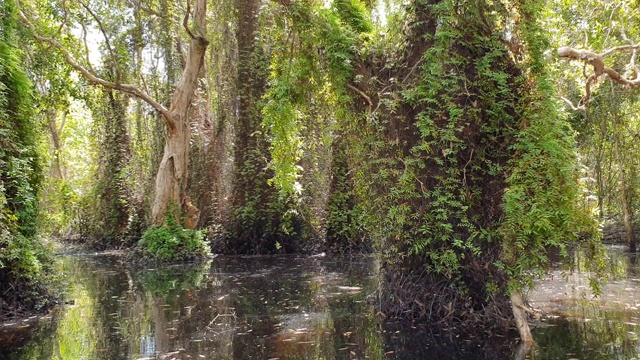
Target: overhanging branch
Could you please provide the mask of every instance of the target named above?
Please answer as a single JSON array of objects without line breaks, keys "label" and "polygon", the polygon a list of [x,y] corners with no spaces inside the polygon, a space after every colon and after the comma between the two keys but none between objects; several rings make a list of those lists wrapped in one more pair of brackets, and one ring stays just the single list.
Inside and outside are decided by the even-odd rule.
[{"label": "overhanging branch", "polygon": [[[636,44],[628,40],[625,35],[625,39],[631,44],[611,48],[601,53],[597,53],[586,50],[579,50],[569,47],[562,47],[557,50],[559,58],[570,61],[574,60],[581,61],[593,67],[593,74],[588,75],[585,87],[585,94],[578,106],[573,105],[571,102],[564,98],[563,99],[573,110],[583,110],[588,105],[591,95],[591,87],[597,81],[600,76],[605,75],[615,82],[628,87],[635,87],[640,85],[640,72],[637,71],[638,67],[635,62],[638,49],[640,48],[640,44]],[[628,79],[617,71],[607,66],[604,60],[606,56],[618,51],[631,51],[632,53],[629,65],[632,69],[636,70],[636,79]]]},{"label": "overhanging branch", "polygon": [[155,100],[149,95],[135,86],[130,84],[124,84],[111,82],[97,76],[78,63],[71,54],[64,46],[54,39],[40,35],[36,30],[36,28],[27,18],[22,11],[19,11],[19,16],[22,22],[31,30],[34,37],[38,40],[49,44],[56,48],[64,55],[66,62],[88,80],[90,84],[102,86],[106,88],[122,91],[126,93],[134,96],[146,102],[156,110],[161,113],[165,121],[170,125],[173,123],[173,117],[169,110]]}]

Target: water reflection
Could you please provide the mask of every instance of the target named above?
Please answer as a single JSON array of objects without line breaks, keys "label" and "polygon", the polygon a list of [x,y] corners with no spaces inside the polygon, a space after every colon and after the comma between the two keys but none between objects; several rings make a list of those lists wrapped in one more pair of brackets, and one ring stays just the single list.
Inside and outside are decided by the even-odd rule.
[{"label": "water reflection", "polygon": [[188,359],[206,358],[211,359],[294,359],[383,358],[382,330],[369,297],[376,289],[376,264],[370,257],[351,261],[307,258],[249,257],[217,258],[211,263],[136,270],[124,265],[115,257],[64,257],[61,262],[61,271],[68,275],[68,298],[75,302],[58,311],[50,322],[56,326],[40,330],[28,344],[8,357],[15,359]]},{"label": "water reflection", "polygon": [[[455,329],[450,333],[437,333],[426,327],[384,323],[376,316],[375,293],[378,287],[378,264],[371,258],[218,257],[209,263],[152,268],[134,269],[117,257],[76,256],[61,258],[60,271],[66,274],[68,297],[75,302],[53,313],[28,335],[33,337],[18,349],[6,350],[0,343],[0,359],[105,359],[407,359],[506,359],[516,357],[515,339],[487,334],[478,339],[464,334],[467,329]],[[604,296],[595,302],[588,297],[588,278],[583,273],[566,277],[559,271],[540,282],[539,290],[531,295],[534,305],[559,317],[540,321],[533,332],[539,344],[527,357],[531,359],[630,359],[640,354],[638,345],[640,294],[637,265],[624,253],[615,249],[611,253],[611,268],[618,276],[604,288]]]},{"label": "water reflection", "polygon": [[530,296],[532,305],[543,310],[544,313],[553,315],[538,322],[533,332],[537,345],[529,355],[531,360],[559,359],[640,359],[640,343],[638,339],[640,332],[640,279],[638,279],[638,254],[632,255],[626,253],[624,247],[609,247],[607,253],[608,257],[607,266],[612,279],[602,286],[602,295],[594,298],[589,286],[589,274],[583,271],[567,274],[560,271],[552,272],[548,278],[539,281],[537,288]]}]

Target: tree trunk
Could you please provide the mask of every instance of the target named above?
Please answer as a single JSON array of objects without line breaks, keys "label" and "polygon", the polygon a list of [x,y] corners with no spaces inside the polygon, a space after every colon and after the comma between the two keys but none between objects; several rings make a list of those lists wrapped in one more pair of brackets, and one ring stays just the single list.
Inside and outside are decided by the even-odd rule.
[{"label": "tree trunk", "polygon": [[[185,194],[187,177],[190,130],[188,119],[185,115],[185,117],[176,122],[175,127],[167,131],[163,157],[160,164],[156,178],[156,196],[152,208],[153,223],[160,226],[164,221],[167,215],[175,216],[178,221],[181,214],[180,208],[178,206],[182,205]],[[170,206],[175,206],[175,209],[171,209]],[[168,214],[168,211],[173,212],[173,214]]]},{"label": "tree trunk", "polygon": [[620,147],[620,131],[622,131],[618,125],[618,120],[615,120],[614,133],[614,149],[617,162],[619,167],[620,177],[620,192],[623,214],[623,219],[625,230],[626,241],[629,247],[629,252],[636,252],[636,243],[633,225],[633,214],[629,205],[630,199],[629,189],[627,185],[627,173],[623,156]]},{"label": "tree trunk", "polygon": [[48,122],[53,147],[52,152],[51,176],[57,180],[65,180],[65,172],[63,168],[61,156],[62,147],[61,134],[64,129],[67,114],[65,110],[62,115],[62,123],[59,128],[56,121],[57,116],[57,112],[50,108],[47,112]]},{"label": "tree trunk", "polygon": [[527,348],[534,343],[528,322],[528,318],[526,308],[522,296],[521,292],[513,292],[510,296],[511,303],[512,309],[516,324],[522,342]]},{"label": "tree trunk", "polygon": [[167,215],[174,216],[177,220],[185,212],[187,207],[186,188],[188,173],[188,159],[190,135],[189,109],[197,86],[200,70],[203,64],[208,41],[203,37],[206,24],[206,0],[197,0],[194,7],[194,29],[199,34],[192,34],[190,30],[191,43],[185,66],[180,80],[174,92],[169,110],[169,116],[165,115],[166,129],[166,139],[163,158],[160,164],[156,178],[156,192],[152,210],[152,220],[154,225],[162,225]]}]

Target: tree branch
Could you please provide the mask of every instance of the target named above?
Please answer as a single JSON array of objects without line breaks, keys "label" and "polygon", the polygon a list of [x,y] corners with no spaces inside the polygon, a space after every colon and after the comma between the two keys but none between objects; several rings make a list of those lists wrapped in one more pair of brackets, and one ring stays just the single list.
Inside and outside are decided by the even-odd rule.
[{"label": "tree branch", "polygon": [[163,117],[166,123],[170,126],[173,122],[173,117],[169,110],[155,100],[148,94],[133,85],[110,82],[95,75],[77,62],[71,54],[64,46],[54,39],[43,36],[37,33],[35,26],[29,21],[22,11],[19,11],[19,16],[21,20],[32,32],[34,37],[38,40],[49,44],[58,49],[64,56],[68,64],[77,71],[93,85],[100,85],[106,88],[111,89],[119,90],[136,97],[144,101],[160,113]]},{"label": "tree branch", "polygon": [[191,10],[190,9],[190,4],[189,0],[187,0],[187,6],[183,20],[183,26],[191,39],[197,39],[191,31],[188,25],[188,21],[190,14]]},{"label": "tree branch", "polygon": [[110,43],[109,38],[100,19],[95,12],[92,11],[89,6],[84,3],[83,1],[79,1],[82,6],[94,19],[97,23],[100,31],[103,35],[105,42],[107,48],[111,56],[111,61],[115,71],[116,75],[116,81],[118,84],[121,80],[121,76],[115,53],[112,48]]},{"label": "tree branch", "polygon": [[578,106],[575,106],[570,100],[564,97],[560,97],[560,99],[564,101],[573,111],[583,111],[586,109],[583,103]]},{"label": "tree branch", "polygon": [[354,86],[350,84],[345,85],[350,89],[356,92],[365,99],[371,108],[373,107],[373,104],[371,98],[361,90]]},{"label": "tree branch", "polygon": [[90,59],[90,53],[88,44],[87,40],[87,36],[88,32],[84,23],[81,24],[83,30],[82,33],[83,44],[84,44],[86,60],[88,68],[91,72],[95,72],[95,71],[92,66]]},{"label": "tree branch", "polygon": [[624,45],[611,48],[599,54],[588,50],[579,50],[569,47],[562,47],[557,50],[559,58],[570,61],[575,60],[581,61],[593,67],[593,73],[587,79],[585,86],[585,94],[576,108],[569,100],[563,99],[573,110],[583,110],[588,105],[591,95],[591,88],[601,75],[607,75],[613,81],[626,86],[633,87],[640,85],[640,73],[636,72],[636,77],[634,80],[628,79],[615,70],[605,65],[604,58],[614,52],[619,51],[632,50],[632,56],[630,65],[637,69],[635,62],[636,54],[640,44],[634,44],[630,41],[631,45]]}]

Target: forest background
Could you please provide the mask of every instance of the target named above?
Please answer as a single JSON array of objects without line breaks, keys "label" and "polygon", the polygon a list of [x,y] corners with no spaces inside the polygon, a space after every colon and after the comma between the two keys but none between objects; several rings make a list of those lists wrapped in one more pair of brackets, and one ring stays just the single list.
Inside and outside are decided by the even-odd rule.
[{"label": "forest background", "polygon": [[236,0],[171,2],[164,0],[85,0],[76,1],[2,0],[0,30],[0,205],[0,317],[46,308],[52,298],[41,296],[53,260],[42,239],[64,239],[102,249],[124,248],[153,261],[190,260],[215,252],[228,254],[329,253],[376,252],[384,264],[380,306],[387,315],[434,321],[467,321],[505,328],[516,324],[524,340],[529,340],[523,294],[548,267],[551,251],[564,256],[581,247],[592,256],[592,269],[601,267],[599,225],[621,223],[630,251],[636,251],[635,230],[639,204],[637,87],[640,75],[636,61],[640,28],[638,1],[575,1],[333,0]]}]

